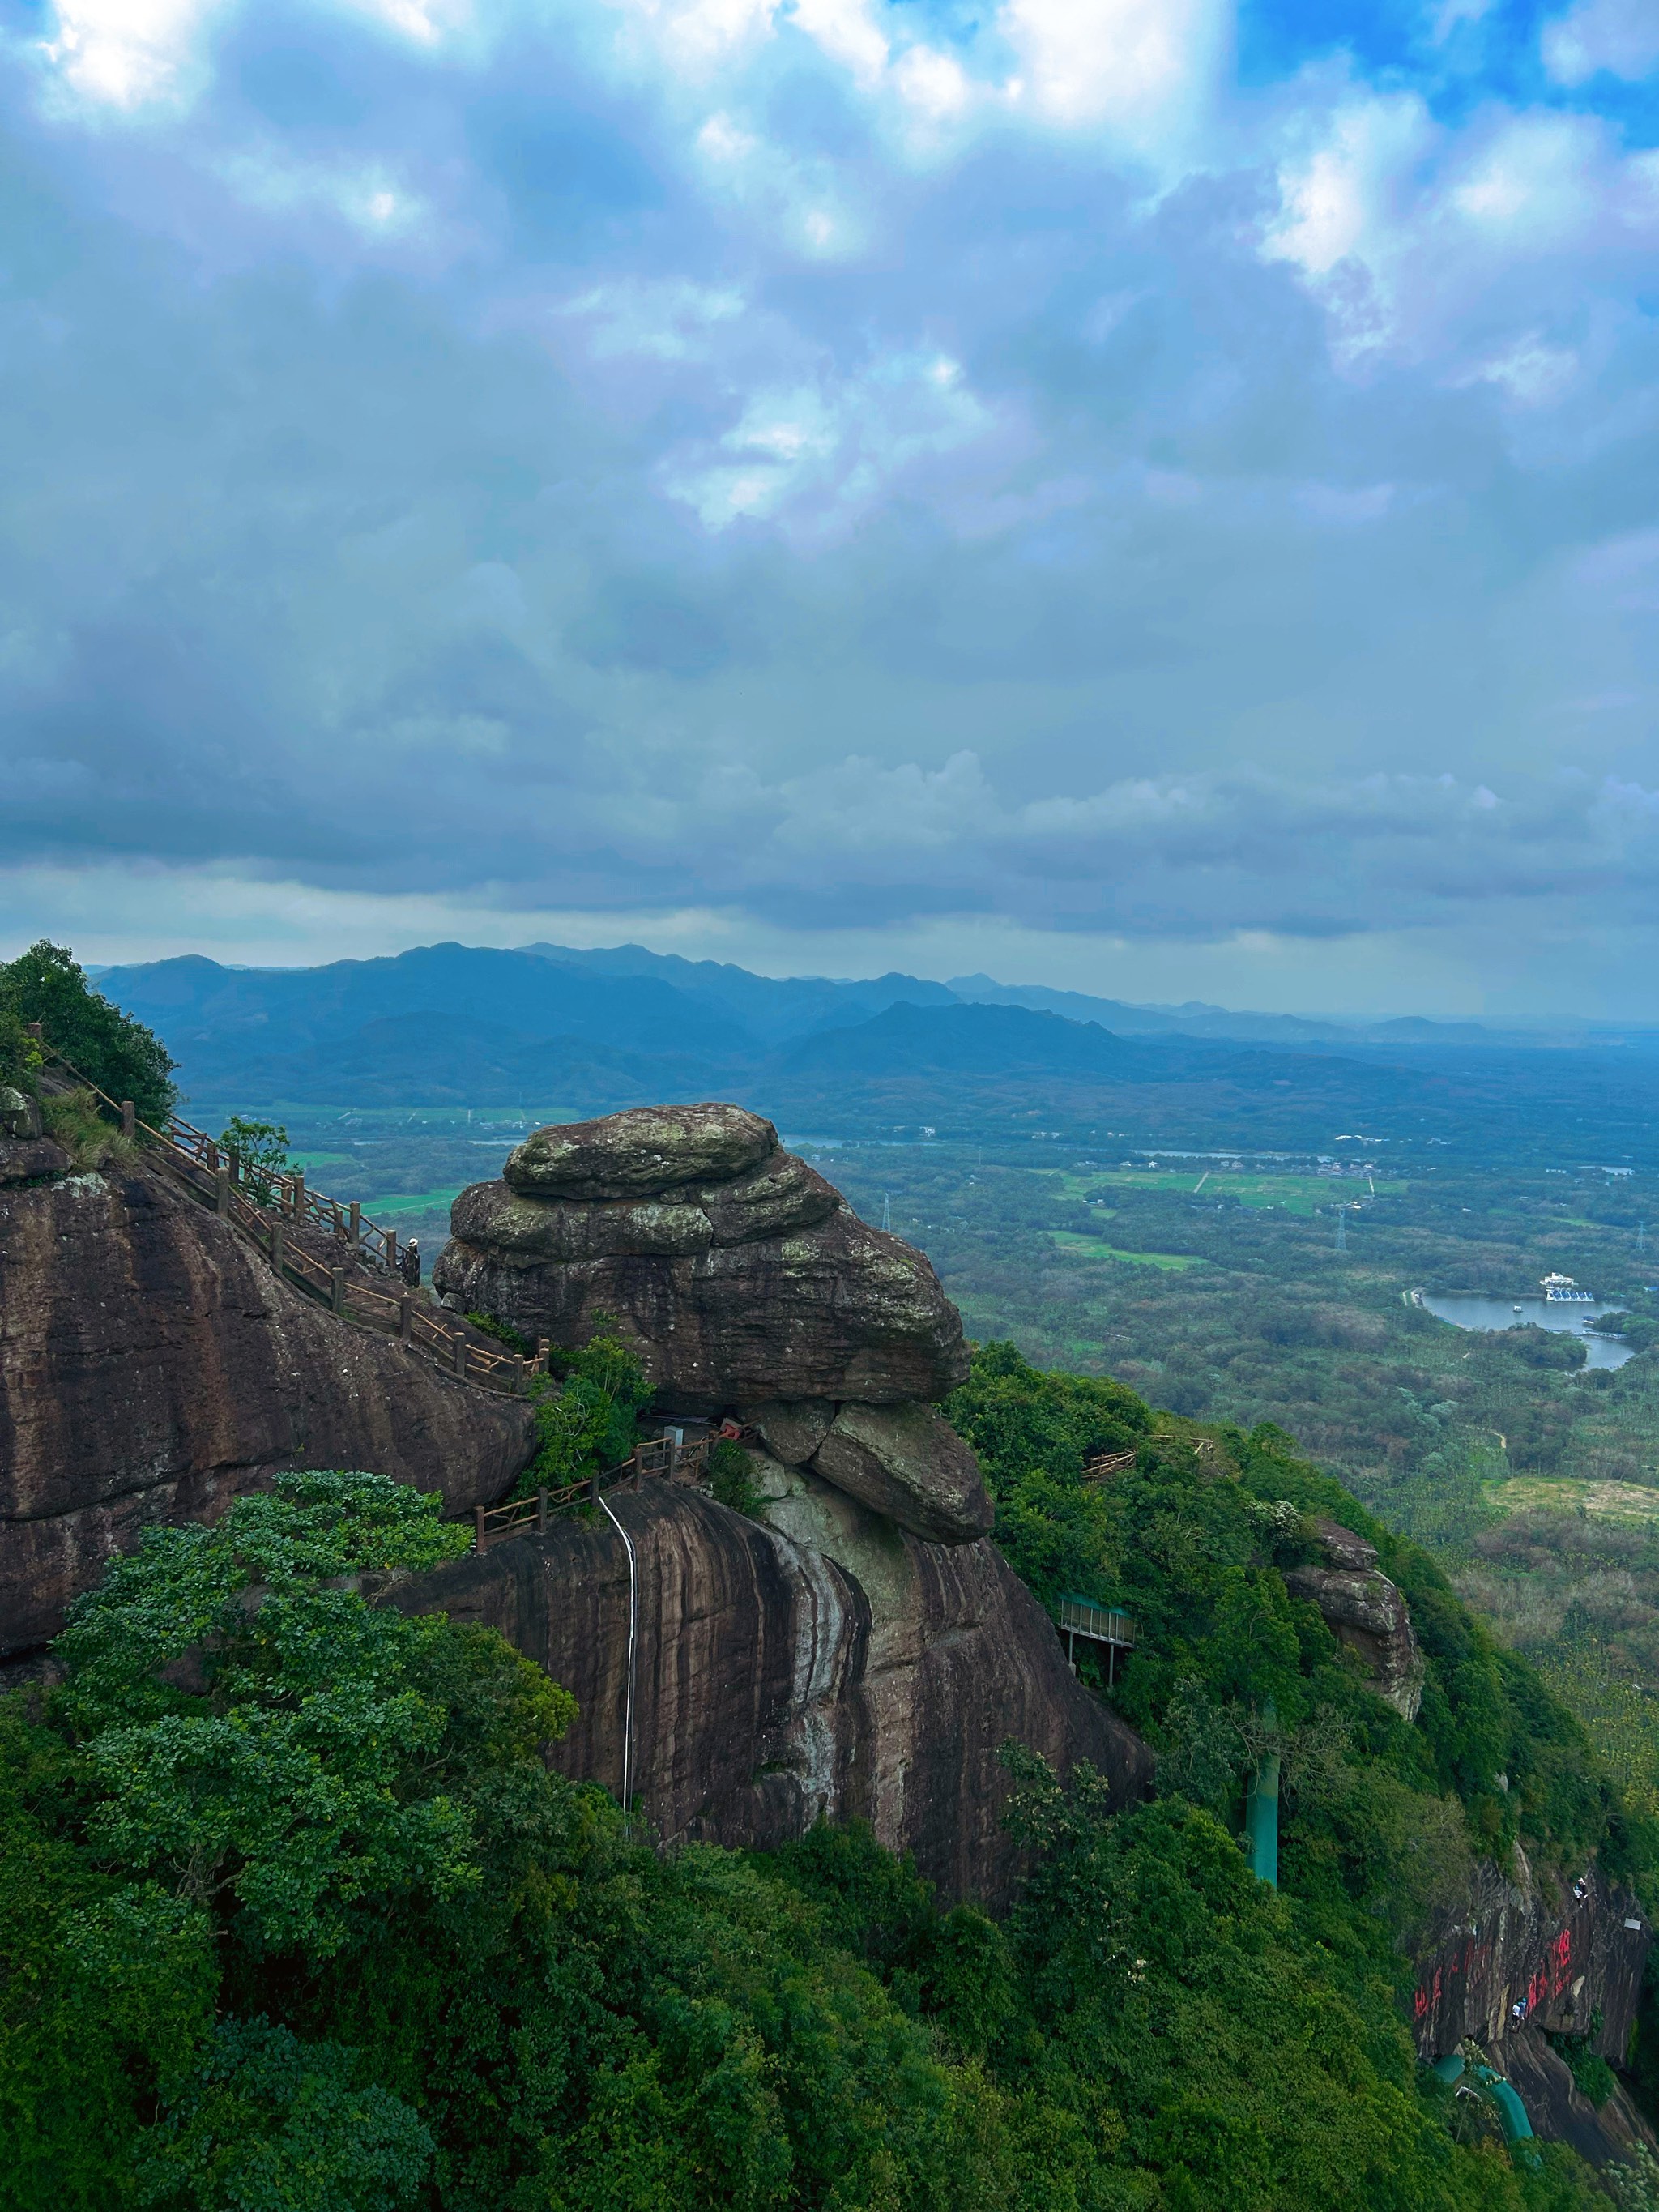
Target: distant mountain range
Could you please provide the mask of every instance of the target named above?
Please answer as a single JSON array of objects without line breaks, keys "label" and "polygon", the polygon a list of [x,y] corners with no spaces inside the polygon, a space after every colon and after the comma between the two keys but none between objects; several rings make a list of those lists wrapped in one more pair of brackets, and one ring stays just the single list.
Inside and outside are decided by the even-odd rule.
[{"label": "distant mountain range", "polygon": [[547,945],[504,951],[441,944],[386,958],[295,969],[228,968],[194,957],[100,971],[99,987],[167,1040],[188,1096],[221,1108],[509,1106],[541,1117],[588,1115],[658,1099],[732,1096],[814,1134],[865,1134],[903,1129],[1014,1133],[1034,1120],[1102,1143],[1322,1148],[1360,1132],[1393,1144],[1433,1141],[1466,1152],[1517,1140],[1558,1156],[1626,1161],[1655,1152],[1653,1057],[1583,1037],[1569,1051],[1467,1024],[1401,1022],[1348,1026],[1196,1006],[1149,1008],[974,976],[944,984],[896,974],[863,981],[763,977],[731,965],[658,955],[633,945],[589,953]]}]

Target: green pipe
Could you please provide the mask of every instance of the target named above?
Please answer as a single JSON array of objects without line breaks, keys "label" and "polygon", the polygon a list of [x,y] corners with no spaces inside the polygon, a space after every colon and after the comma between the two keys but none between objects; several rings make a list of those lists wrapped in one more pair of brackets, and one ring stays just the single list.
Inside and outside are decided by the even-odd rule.
[{"label": "green pipe", "polygon": [[[1248,1788],[1245,1820],[1252,1869],[1256,1877],[1277,1887],[1280,1754],[1276,1748],[1263,1754]],[[1276,1707],[1270,1698],[1263,1707],[1263,1718],[1271,1729],[1277,1725]]]},{"label": "green pipe", "polygon": [[[1505,2139],[1525,2164],[1534,2168],[1540,2163],[1533,2131],[1523,2102],[1511,2083],[1486,2063],[1477,2063],[1473,2069],[1476,2080],[1489,2092],[1497,2108]],[[1465,2074],[1465,2063],[1460,2051],[1453,2051],[1433,2063],[1432,2072],[1449,2086],[1455,2085]]]},{"label": "green pipe", "polygon": [[1536,2166],[1540,2157],[1534,2142],[1534,2134],[1523,2102],[1511,2083],[1488,2066],[1480,2063],[1474,2069],[1478,2080],[1489,2090],[1497,2106],[1506,2141],[1513,2147],[1520,2147],[1518,2154],[1528,2166]]}]

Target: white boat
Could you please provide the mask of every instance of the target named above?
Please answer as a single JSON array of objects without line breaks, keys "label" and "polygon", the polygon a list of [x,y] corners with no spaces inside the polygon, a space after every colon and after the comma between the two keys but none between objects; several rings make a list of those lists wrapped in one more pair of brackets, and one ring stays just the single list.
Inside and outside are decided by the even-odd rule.
[{"label": "white boat", "polygon": [[1595,1302],[1594,1294],[1577,1286],[1573,1278],[1557,1273],[1553,1273],[1541,1279],[1540,1286],[1548,1303],[1591,1304]]}]

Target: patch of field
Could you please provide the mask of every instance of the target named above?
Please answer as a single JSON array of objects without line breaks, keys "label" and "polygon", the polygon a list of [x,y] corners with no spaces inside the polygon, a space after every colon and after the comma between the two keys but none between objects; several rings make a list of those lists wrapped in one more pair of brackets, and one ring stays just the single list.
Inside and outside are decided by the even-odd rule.
[{"label": "patch of field", "polygon": [[[1363,1178],[1212,1170],[1182,1169],[1177,1172],[1151,1168],[1060,1174],[1058,1177],[1066,1195],[1084,1199],[1114,1189],[1135,1189],[1192,1196],[1202,1180],[1201,1197],[1231,1200],[1258,1210],[1276,1209],[1308,1216],[1341,1202],[1370,1200],[1373,1187]],[[1377,1177],[1374,1193],[1378,1197],[1401,1194],[1409,1187],[1404,1179]]]},{"label": "patch of field", "polygon": [[1616,1671],[1597,1645],[1586,1642],[1559,1644],[1533,1655],[1548,1685],[1592,1734],[1602,1759],[1613,1773],[1633,1811],[1650,1820],[1659,1816],[1659,1703],[1650,1692]]},{"label": "patch of field", "polygon": [[1167,1272],[1177,1273],[1207,1264],[1197,1255],[1127,1251],[1111,1246],[1102,1240],[1072,1232],[1056,1231],[1048,1232],[1056,1248],[1080,1257],[1113,1260],[1152,1267]]},{"label": "patch of field", "polygon": [[1586,1481],[1574,1479],[1522,1476],[1488,1481],[1483,1486],[1490,1504],[1507,1516],[1524,1512],[1572,1513],[1582,1510],[1593,1517],[1639,1522],[1659,1522],[1659,1488],[1619,1481]]},{"label": "patch of field", "polygon": [[391,1221],[410,1215],[434,1213],[447,1210],[465,1186],[453,1186],[446,1188],[413,1194],[399,1194],[375,1198],[365,1202],[364,1211],[377,1221]]}]

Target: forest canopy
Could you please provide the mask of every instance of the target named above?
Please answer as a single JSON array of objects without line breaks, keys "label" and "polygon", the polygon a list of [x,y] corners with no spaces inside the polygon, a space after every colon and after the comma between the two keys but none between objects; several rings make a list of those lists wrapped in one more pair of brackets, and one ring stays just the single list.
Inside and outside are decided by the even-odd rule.
[{"label": "forest canopy", "polygon": [[[1007,1918],[939,1905],[927,1884],[860,1828],[819,1828],[776,1853],[659,1848],[602,1791],[551,1773],[542,1754],[570,1721],[572,1700],[492,1632],[371,1606],[353,1582],[362,1571],[432,1565],[465,1542],[430,1500],[374,1475],[289,1474],[210,1528],[155,1529],[79,1604],[56,1648],[64,1680],[0,1700],[0,2153],[22,2212],[49,2207],[602,2211],[682,2206],[1085,2212],[1585,2207],[1605,2201],[1568,2151],[1527,2171],[1417,2067],[1399,2006],[1401,1926],[1425,1899],[1403,1879],[1405,1834],[1431,1822],[1443,1876],[1489,1840],[1492,1761],[1516,1762],[1515,1817],[1539,1845],[1638,1853],[1580,1735],[1490,1647],[1419,1554],[1389,1553],[1423,1608],[1438,1705],[1414,1729],[1380,1705],[1279,1577],[1303,1510],[1358,1510],[1277,1438],[1174,1428],[1111,1384],[1044,1374],[990,1346],[951,1410],[984,1449],[1005,1542],[1040,1590],[1065,1577],[1136,1607],[1148,1631],[1120,1694],[1163,1754],[1159,1798],[1115,1817],[1086,1768],[1066,1784],[1011,1746],[1007,1819],[1030,1850],[1030,1876]],[[1237,1783],[1270,1692],[1296,1769],[1280,1891],[1256,1881],[1236,1843]],[[1137,1451],[1130,1479],[1085,1486],[1082,1462],[1103,1444]]]}]

